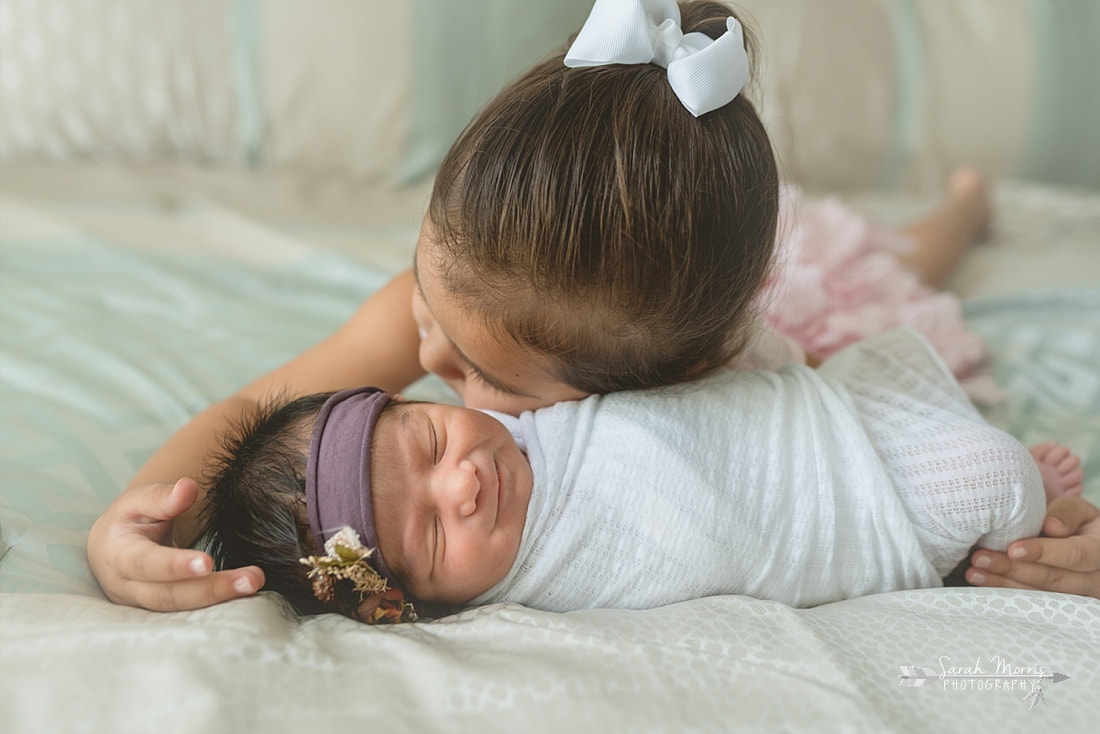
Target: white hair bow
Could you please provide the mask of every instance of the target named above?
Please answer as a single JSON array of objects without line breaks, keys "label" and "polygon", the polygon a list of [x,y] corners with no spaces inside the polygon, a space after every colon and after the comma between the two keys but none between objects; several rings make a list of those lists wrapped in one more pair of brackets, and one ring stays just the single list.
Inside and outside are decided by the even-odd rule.
[{"label": "white hair bow", "polygon": [[632,64],[653,63],[666,68],[670,85],[684,106],[696,117],[725,105],[739,94],[749,77],[749,67],[740,23],[733,17],[727,18],[727,32],[715,41],[699,31],[684,34],[680,28],[680,12],[675,0],[596,0],[588,18],[566,55],[564,64],[569,67],[587,67],[614,64]]}]

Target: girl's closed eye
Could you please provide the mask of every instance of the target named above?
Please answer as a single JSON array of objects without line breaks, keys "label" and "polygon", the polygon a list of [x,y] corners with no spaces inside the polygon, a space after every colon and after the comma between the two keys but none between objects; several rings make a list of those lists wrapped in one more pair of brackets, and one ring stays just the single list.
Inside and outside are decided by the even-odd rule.
[{"label": "girl's closed eye", "polygon": [[502,391],[490,382],[475,368],[470,367],[467,380],[468,379],[478,384],[495,392],[502,393]]},{"label": "girl's closed eye", "polygon": [[468,373],[467,379],[499,395],[510,396],[515,396],[522,394],[503,387],[491,381],[485,376],[476,367],[470,366]]}]

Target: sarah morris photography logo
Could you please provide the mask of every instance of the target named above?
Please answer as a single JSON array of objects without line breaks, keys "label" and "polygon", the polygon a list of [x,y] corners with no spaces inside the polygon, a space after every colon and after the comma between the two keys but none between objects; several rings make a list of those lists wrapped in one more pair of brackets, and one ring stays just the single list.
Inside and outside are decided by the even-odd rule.
[{"label": "sarah morris photography logo", "polygon": [[944,655],[938,658],[939,671],[927,667],[900,665],[899,687],[920,687],[927,684],[951,691],[1012,691],[1025,693],[1021,700],[1029,701],[1028,711],[1040,703],[1046,705],[1042,685],[1046,683],[1057,684],[1070,678],[1065,673],[1049,670],[1042,666],[1017,666],[997,654],[984,661],[979,657],[973,664],[954,664],[949,656]]}]

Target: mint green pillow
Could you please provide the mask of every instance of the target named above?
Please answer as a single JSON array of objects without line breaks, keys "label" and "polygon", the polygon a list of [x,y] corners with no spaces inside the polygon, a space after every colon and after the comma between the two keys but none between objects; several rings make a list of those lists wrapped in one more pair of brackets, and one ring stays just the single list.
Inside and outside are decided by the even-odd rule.
[{"label": "mint green pillow", "polygon": [[510,80],[542,58],[565,45],[571,34],[579,30],[591,8],[591,0],[467,0],[461,3],[436,0],[412,0],[411,7],[416,49],[412,64],[411,121],[404,158],[399,176],[407,184],[433,172],[450,146],[474,113]]},{"label": "mint green pillow", "polygon": [[1048,182],[1100,187],[1100,3],[1093,0],[1028,0],[1036,46],[1036,71],[1033,91],[1034,97],[1028,135],[1019,172],[1021,178]]}]

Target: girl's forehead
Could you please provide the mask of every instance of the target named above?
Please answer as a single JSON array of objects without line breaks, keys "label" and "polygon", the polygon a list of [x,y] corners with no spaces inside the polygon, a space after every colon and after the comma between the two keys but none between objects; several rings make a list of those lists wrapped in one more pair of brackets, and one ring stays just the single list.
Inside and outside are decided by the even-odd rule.
[{"label": "girl's forehead", "polygon": [[[415,273],[419,267],[431,267],[438,268],[443,266],[446,259],[447,248],[442,245],[435,236],[434,227],[426,216],[419,231],[417,243],[413,255],[413,268]],[[452,260],[457,259],[452,256]]]},{"label": "girl's forehead", "polygon": [[[439,259],[430,256],[426,258],[418,257],[415,266],[416,281],[420,296],[435,322],[449,343],[459,361],[500,392],[528,398],[535,397],[527,390],[528,385],[541,383],[548,377],[547,360],[544,356],[522,346],[498,328],[501,317],[495,316],[491,310],[479,310],[473,303],[479,299],[456,295],[448,286],[449,281],[441,271]],[[506,304],[498,304],[500,308],[507,308]]]},{"label": "girl's forehead", "polygon": [[[531,288],[491,288],[476,278],[460,278],[461,263],[433,239],[430,224],[426,218],[413,262],[419,296],[434,322],[448,342],[458,367],[468,375],[476,375],[477,381],[466,380],[463,397],[468,407],[489,408],[515,414],[561,401],[582,398],[588,394],[562,382],[552,358],[520,343],[503,329],[506,323],[505,310],[522,305],[508,300],[530,297]],[[453,292],[457,276],[461,279],[460,293]]]}]

